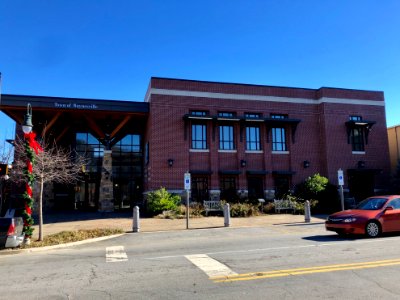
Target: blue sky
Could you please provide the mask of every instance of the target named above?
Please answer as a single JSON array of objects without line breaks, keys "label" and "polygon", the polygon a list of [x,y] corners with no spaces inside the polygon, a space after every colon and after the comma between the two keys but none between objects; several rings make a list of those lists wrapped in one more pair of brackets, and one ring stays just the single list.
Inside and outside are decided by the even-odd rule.
[{"label": "blue sky", "polygon": [[[400,17],[400,1],[342,0],[327,1],[297,0],[287,1],[225,0],[211,1],[145,0],[0,0],[0,71],[2,75],[2,93],[12,94],[110,99],[142,101],[151,76],[214,81],[312,88],[333,87],[384,91],[386,100],[387,126],[400,124],[400,106],[396,103],[400,96]],[[13,123],[0,112],[0,139],[13,137]]]}]

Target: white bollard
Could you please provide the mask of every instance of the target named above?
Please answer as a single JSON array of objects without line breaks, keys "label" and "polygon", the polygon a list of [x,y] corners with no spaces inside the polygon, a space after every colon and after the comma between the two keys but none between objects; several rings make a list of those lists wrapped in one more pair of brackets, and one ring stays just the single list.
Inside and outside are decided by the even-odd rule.
[{"label": "white bollard", "polygon": [[223,213],[224,211],[224,225],[225,227],[229,227],[230,225],[230,207],[229,203],[226,203],[224,206]]},{"label": "white bollard", "polygon": [[137,206],[136,205],[133,209],[133,228],[132,226],[133,232],[140,232],[140,216],[139,207]]},{"label": "white bollard", "polygon": [[307,200],[304,205],[305,221],[306,223],[310,223],[311,219],[310,204],[311,203]]}]

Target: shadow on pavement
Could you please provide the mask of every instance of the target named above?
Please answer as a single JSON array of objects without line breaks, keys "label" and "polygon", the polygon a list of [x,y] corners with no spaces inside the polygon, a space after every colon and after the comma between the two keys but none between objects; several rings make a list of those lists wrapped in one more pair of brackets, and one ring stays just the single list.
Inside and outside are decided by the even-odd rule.
[{"label": "shadow on pavement", "polygon": [[318,225],[322,225],[326,223],[324,222],[315,222],[311,223],[297,222],[294,222],[290,223],[276,223],[271,225],[289,226],[303,226]]},{"label": "shadow on pavement", "polygon": [[353,241],[359,239],[354,236],[349,235],[349,236],[344,237],[334,234],[332,235],[320,235],[305,237],[302,238],[305,240],[313,241],[315,242],[319,242],[323,243],[324,242],[343,241]]}]

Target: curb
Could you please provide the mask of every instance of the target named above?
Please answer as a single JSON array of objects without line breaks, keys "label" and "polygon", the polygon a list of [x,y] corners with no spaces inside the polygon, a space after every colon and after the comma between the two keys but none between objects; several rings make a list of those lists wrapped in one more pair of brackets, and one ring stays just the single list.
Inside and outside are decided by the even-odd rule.
[{"label": "curb", "polygon": [[118,237],[127,234],[125,233],[121,233],[123,234],[119,234],[113,235],[100,237],[73,242],[55,245],[42,247],[36,247],[24,249],[15,249],[17,250],[10,249],[6,249],[2,251],[0,251],[0,257],[9,255],[25,253],[36,252],[44,251],[62,248],[65,248],[73,246],[91,243],[110,239]]}]

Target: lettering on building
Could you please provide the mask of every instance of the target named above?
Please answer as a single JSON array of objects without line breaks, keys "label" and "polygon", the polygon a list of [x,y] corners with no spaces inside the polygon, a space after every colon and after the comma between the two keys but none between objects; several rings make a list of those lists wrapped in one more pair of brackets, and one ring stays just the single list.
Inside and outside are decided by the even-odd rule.
[{"label": "lettering on building", "polygon": [[95,110],[99,108],[98,105],[94,104],[87,104],[71,103],[63,103],[55,102],[54,105],[56,108],[71,109],[84,109]]}]

